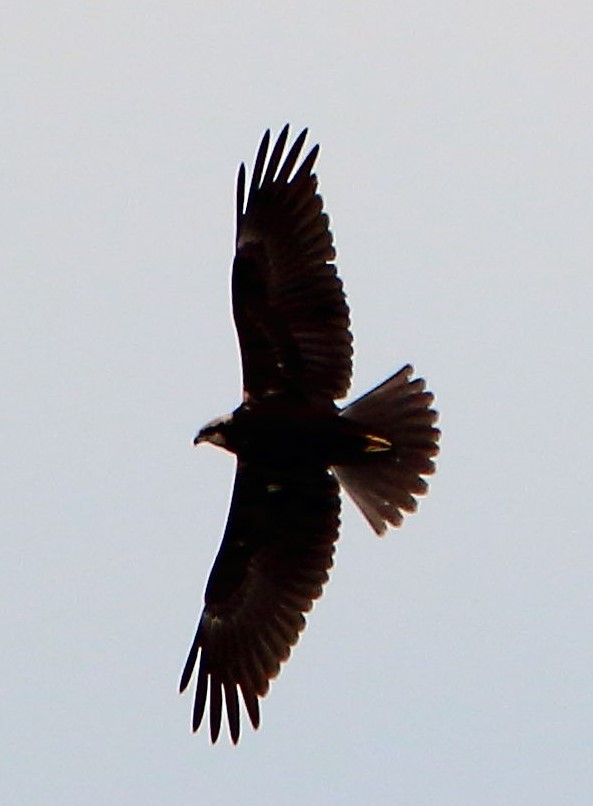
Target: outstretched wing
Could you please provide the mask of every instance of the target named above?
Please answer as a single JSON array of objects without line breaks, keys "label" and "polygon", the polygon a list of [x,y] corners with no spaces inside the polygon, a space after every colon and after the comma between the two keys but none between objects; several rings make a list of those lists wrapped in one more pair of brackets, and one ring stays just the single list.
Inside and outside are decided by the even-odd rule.
[{"label": "outstretched wing", "polygon": [[238,176],[236,249],[232,277],[233,312],[241,349],[245,400],[258,399],[279,392],[330,402],[347,394],[351,376],[352,337],[349,331],[349,312],[342,286],[333,262],[335,254],[328,216],[322,212],[323,202],[317,191],[317,177],[311,172],[319,150],[316,145],[294,171],[308,130],[299,135],[281,164],[288,133],[287,125],[280,134],[267,161],[270,133],[266,131],[257,153],[248,195],[245,200],[245,166],[241,165]]},{"label": "outstretched wing", "polygon": [[206,588],[205,604],[181,679],[180,690],[187,688],[200,654],[193,718],[193,729],[198,730],[204,714],[209,687],[211,741],[217,741],[221,725],[223,690],[232,742],[238,742],[240,729],[238,692],[239,688],[251,722],[256,729],[259,724],[259,698],[267,693],[270,680],[276,676],[305,625],[304,615],[321,594],[331,566],[335,542],[338,536],[340,503],[338,482],[326,469],[317,465],[275,468],[239,462],[226,530]]}]

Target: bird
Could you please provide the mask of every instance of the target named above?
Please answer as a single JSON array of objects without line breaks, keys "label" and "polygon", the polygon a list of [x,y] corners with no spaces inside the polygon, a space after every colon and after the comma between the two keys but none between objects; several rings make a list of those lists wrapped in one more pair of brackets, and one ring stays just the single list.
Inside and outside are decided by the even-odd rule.
[{"label": "bird", "polygon": [[232,412],[203,426],[193,444],[211,443],[237,456],[234,484],[224,535],[205,589],[204,604],[178,688],[183,692],[197,670],[192,722],[193,732],[200,728],[208,706],[211,744],[218,740],[225,709],[231,742],[238,744],[241,725],[239,692],[253,729],[260,726],[260,704],[305,627],[305,618],[328,580],[340,524],[340,490],[344,489],[378,536],[401,524],[404,514],[416,511],[417,497],[428,492],[426,477],[434,472],[440,434],[433,395],[409,364],[361,397],[341,408],[335,403],[346,396],[351,384],[353,350],[349,307],[335,264],[336,252],[314,169],[320,147],[316,145],[301,159],[308,130],[304,128],[288,149],[289,124],[285,125],[271,147],[270,129],[264,133],[256,155],[247,191],[245,164],[240,165],[236,187],[236,233],[231,286],[233,315],[241,355],[243,396],[241,404]]}]

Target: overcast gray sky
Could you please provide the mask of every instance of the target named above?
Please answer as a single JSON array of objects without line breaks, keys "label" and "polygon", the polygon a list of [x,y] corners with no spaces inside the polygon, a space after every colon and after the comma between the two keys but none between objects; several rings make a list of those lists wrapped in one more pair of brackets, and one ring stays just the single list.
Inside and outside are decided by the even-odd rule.
[{"label": "overcast gray sky", "polygon": [[[3,804],[163,804],[300,803],[510,806],[593,803],[593,610],[590,459],[592,434],[593,13],[590,2],[283,2],[7,3],[1,21],[1,159],[2,483],[0,794]],[[410,360],[437,394],[443,431],[442,456],[431,494],[403,529],[379,541],[348,501],[334,572],[302,639],[263,705],[263,725],[256,734],[246,725],[238,748],[189,734],[191,696],[175,691],[224,524],[234,468],[232,456],[190,443],[200,425],[240,402],[239,362],[229,305],[234,183],[239,161],[251,161],[263,130],[289,121],[323,146],[317,167],[352,312],[356,352],[353,394],[358,395]]]}]

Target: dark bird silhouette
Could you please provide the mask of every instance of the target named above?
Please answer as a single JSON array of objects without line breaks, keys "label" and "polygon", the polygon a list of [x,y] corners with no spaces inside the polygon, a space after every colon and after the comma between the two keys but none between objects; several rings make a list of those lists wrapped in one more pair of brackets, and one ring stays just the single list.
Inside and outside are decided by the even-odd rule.
[{"label": "dark bird silhouette", "polygon": [[341,409],[334,403],[349,390],[352,366],[352,345],[348,305],[336,271],[333,241],[313,170],[319,147],[315,146],[297,166],[307,130],[302,131],[284,157],[289,126],[285,126],[269,153],[270,132],[262,137],[246,198],[244,164],[239,168],[236,207],[236,250],[232,271],[233,312],[241,351],[243,378],[243,402],[233,413],[205,425],[193,442],[211,442],[237,455],[237,468],[227,525],[205,592],[205,604],[182,676],[179,690],[186,689],[199,659],[193,718],[194,732],[202,723],[209,691],[210,736],[213,743],[219,737],[224,697],[231,739],[236,744],[240,733],[239,689],[253,728],[260,723],[259,703],[306,625],[304,615],[321,594],[330,569],[340,522],[340,484],[348,493],[378,535],[389,525],[400,526],[404,514],[416,510],[416,496],[428,492],[424,476],[433,473],[439,435],[432,395],[408,365],[361,398]]}]

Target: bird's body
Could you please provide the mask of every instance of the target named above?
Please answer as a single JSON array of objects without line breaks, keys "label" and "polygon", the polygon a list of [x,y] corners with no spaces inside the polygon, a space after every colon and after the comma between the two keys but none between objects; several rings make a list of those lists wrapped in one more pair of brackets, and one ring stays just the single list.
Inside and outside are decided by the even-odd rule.
[{"label": "bird's body", "polygon": [[279,464],[309,462],[313,459],[326,467],[361,461],[365,454],[388,450],[392,447],[387,437],[370,433],[366,428],[351,420],[340,416],[337,407],[329,409],[302,401],[296,401],[278,396],[253,404],[243,404],[229,416],[205,427],[196,438],[195,443],[209,441],[235,454],[241,461],[258,461],[273,466]]},{"label": "bird's body", "polygon": [[209,692],[211,740],[216,741],[220,730],[224,695],[231,738],[237,743],[240,729],[238,690],[254,727],[259,726],[259,703],[305,625],[304,618],[327,580],[339,527],[340,485],[347,491],[378,535],[402,522],[403,513],[416,510],[416,496],[428,491],[423,476],[433,472],[439,432],[433,425],[438,418],[422,379],[411,379],[413,369],[408,365],[367,394],[340,410],[334,400],[344,397],[350,386],[352,353],[349,312],[333,260],[336,254],[312,169],[319,149],[315,146],[295,170],[307,131],[301,133],[283,159],[289,127],[284,127],[268,157],[269,131],[265,134],[257,154],[247,199],[244,166],[240,168],[237,189],[237,236],[232,278],[233,312],[241,349],[243,373],[243,403],[231,414],[212,421],[200,431],[194,442],[210,442],[237,455],[237,470],[226,530],[205,591],[205,604],[181,680],[181,691],[187,686],[200,656],[193,719],[194,731],[201,725]]}]

